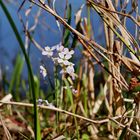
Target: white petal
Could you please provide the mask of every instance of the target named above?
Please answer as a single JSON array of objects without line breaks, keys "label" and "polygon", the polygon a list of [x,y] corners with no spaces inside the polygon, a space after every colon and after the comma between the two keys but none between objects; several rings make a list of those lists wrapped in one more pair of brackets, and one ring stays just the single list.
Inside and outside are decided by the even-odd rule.
[{"label": "white petal", "polygon": [[41,70],[46,70],[41,64],[40,69]]},{"label": "white petal", "polygon": [[71,50],[69,53],[72,55],[73,53],[74,55],[74,50]]},{"label": "white petal", "polygon": [[51,51],[54,51],[56,48],[56,46],[52,46],[51,49]]},{"label": "white petal", "polygon": [[63,63],[64,61],[65,60],[59,58],[57,59],[58,63]]},{"label": "white petal", "polygon": [[48,56],[53,56],[53,52],[48,52]]},{"label": "white petal", "polygon": [[42,73],[43,77],[46,77],[47,75],[47,74],[44,70]]},{"label": "white petal", "polygon": [[73,66],[68,66],[66,69],[67,73],[71,75],[73,72],[74,74],[74,70]]},{"label": "white petal", "polygon": [[50,47],[46,46],[48,47],[45,47],[46,52],[47,51],[50,51]]},{"label": "white petal", "polygon": [[63,61],[64,65],[68,66],[70,63],[69,61],[65,60]]},{"label": "white petal", "polygon": [[64,53],[62,52],[58,54],[60,58],[64,59]]},{"label": "white petal", "polygon": [[40,68],[40,72],[43,76],[44,77],[48,76],[47,75],[47,72],[45,68],[41,65]]},{"label": "white petal", "polygon": [[62,52],[64,48],[65,47],[60,44],[58,44],[57,49],[57,51]]},{"label": "white petal", "polygon": [[71,76],[74,81],[75,79],[75,73],[72,73]]},{"label": "white petal", "polygon": [[49,52],[43,51],[42,50],[42,55],[47,55],[48,53]]},{"label": "white petal", "polygon": [[66,54],[65,57],[65,59],[69,60],[72,56],[71,54]]},{"label": "white petal", "polygon": [[63,53],[64,51],[64,55],[65,54],[69,53],[69,49],[68,48],[64,48]]}]

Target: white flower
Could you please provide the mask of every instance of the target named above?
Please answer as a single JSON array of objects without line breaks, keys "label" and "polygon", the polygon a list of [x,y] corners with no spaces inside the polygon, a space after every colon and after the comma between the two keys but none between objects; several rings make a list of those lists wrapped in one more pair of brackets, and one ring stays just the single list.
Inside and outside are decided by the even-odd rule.
[{"label": "white flower", "polygon": [[64,50],[64,46],[61,45],[61,47],[60,45],[58,49],[57,47],[57,51],[59,52],[62,52]]},{"label": "white flower", "polygon": [[68,67],[67,65],[66,72],[71,75],[72,74],[74,73],[74,67],[70,65]]},{"label": "white flower", "polygon": [[74,64],[70,62],[69,66],[66,67],[66,73],[67,73],[73,78],[71,79],[75,79],[76,74],[74,72]]},{"label": "white flower", "polygon": [[58,44],[56,47],[56,49],[58,52],[62,52],[64,50],[64,46],[62,44]]},{"label": "white flower", "polygon": [[69,65],[69,62],[65,54],[63,52],[58,54],[59,56],[57,60],[59,64]]},{"label": "white flower", "polygon": [[75,52],[73,51],[69,51],[68,48],[64,48],[64,50],[62,52],[58,53],[59,57],[58,59],[58,63],[63,64],[67,66],[68,65],[70,65],[70,62],[68,60],[73,56],[71,55]]},{"label": "white flower", "polygon": [[40,68],[40,73],[43,75],[44,79],[47,75],[47,72],[45,68],[41,65]]},{"label": "white flower", "polygon": [[38,99],[38,104],[41,105],[43,101],[42,99]]},{"label": "white flower", "polygon": [[69,53],[69,49],[68,48],[64,48],[63,51],[64,55],[65,54]]},{"label": "white flower", "polygon": [[70,52],[68,48],[64,48],[64,49],[63,53],[67,55],[67,54],[71,55],[75,53],[74,52],[72,49]]},{"label": "white flower", "polygon": [[42,51],[42,55],[47,55],[49,57],[53,56],[53,52],[54,48],[51,48],[47,46],[47,48],[46,46],[44,51]]}]

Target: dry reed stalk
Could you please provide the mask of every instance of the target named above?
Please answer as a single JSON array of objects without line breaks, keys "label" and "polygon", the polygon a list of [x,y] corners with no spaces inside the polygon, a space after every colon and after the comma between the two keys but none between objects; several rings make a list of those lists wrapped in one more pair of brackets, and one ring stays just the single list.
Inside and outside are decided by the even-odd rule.
[{"label": "dry reed stalk", "polygon": [[[114,35],[113,31],[109,28],[105,22],[103,22],[104,26],[105,36],[106,41],[106,45],[107,51],[111,53],[112,54],[108,54],[108,58],[110,59],[113,64],[114,62],[113,57],[112,53],[113,55],[113,47],[114,39]],[[109,77],[108,81],[109,79],[107,86],[108,84],[108,92],[109,104],[108,109],[109,107],[109,112],[108,116],[112,116],[113,112],[113,103],[114,99],[113,101],[114,96],[113,83],[113,79],[111,75],[111,78],[109,74],[108,79]],[[112,134],[115,138],[114,129],[111,125],[109,125],[108,123],[108,129]],[[110,63],[108,63],[109,70],[114,74],[114,69]],[[111,27],[112,26],[113,29],[113,25],[114,26],[112,21],[109,19],[108,20],[108,21]],[[103,4],[102,5],[105,7],[106,7],[106,5],[105,1],[101,3]]]},{"label": "dry reed stalk", "polygon": [[[136,20],[132,15],[125,13],[119,12],[115,10],[115,11],[105,7],[102,5],[98,3],[98,4],[94,2],[91,0],[86,0],[90,3],[94,3],[95,6],[96,4],[96,6],[101,8],[111,13],[115,13],[122,16],[129,18],[139,27],[140,27],[140,23],[137,18]],[[115,7],[117,7],[116,5]]]},{"label": "dry reed stalk", "polygon": [[[38,107],[37,105],[38,109],[51,110],[52,111],[59,112],[63,114],[67,114],[67,115],[75,117],[86,121],[92,123],[96,124],[100,124],[108,122],[109,121],[108,117],[107,119],[97,120],[90,119],[74,113],[72,113],[68,111],[55,107],[48,106],[42,105],[38,105]],[[4,102],[0,101],[1,104],[2,102],[3,106],[5,104],[10,105],[14,105],[19,106],[28,107],[32,108],[33,106],[34,105],[30,103],[16,102]],[[113,119],[117,119],[121,117],[122,116],[115,116],[117,117],[113,117]]]},{"label": "dry reed stalk", "polygon": [[[122,90],[120,89],[122,89],[120,84],[114,79],[113,82],[114,99],[114,100],[116,103],[116,115],[119,115],[124,113],[125,109],[123,98],[122,94]],[[120,43],[119,41],[115,41],[114,44],[113,49],[113,53],[120,54],[123,52],[121,50],[123,49],[120,47]],[[118,68],[118,71],[120,71],[120,68],[121,64],[118,58],[117,57],[113,57],[114,61],[114,65]],[[116,74],[114,70],[114,74],[120,79],[120,78],[117,74],[117,72]]]},{"label": "dry reed stalk", "polygon": [[[94,106],[95,99],[94,86],[94,74],[95,76],[94,70],[94,66],[92,61],[92,57],[86,48],[84,46],[84,52],[86,59],[87,63],[86,61],[87,64],[84,66],[88,67],[86,69],[88,70],[84,73],[86,73],[88,79],[87,83],[88,95],[89,99],[88,97],[88,102],[89,108],[93,108]],[[93,33],[92,35],[93,31],[92,30],[90,21],[89,22],[87,18],[84,18],[84,25],[82,29],[83,29],[83,32],[86,37],[87,35],[87,37],[92,39]],[[88,15],[89,13],[88,18],[90,19],[90,12],[89,12],[90,10],[88,6],[87,9],[88,13],[89,11]],[[89,114],[92,116],[93,118],[93,114]]]},{"label": "dry reed stalk", "polygon": [[[100,15],[104,21],[106,21],[106,23],[108,23],[108,25],[119,38],[127,47],[130,51],[130,56],[131,54],[132,59],[139,63],[140,63],[139,60],[140,60],[139,56],[140,50],[139,46],[135,39],[133,37],[122,24],[118,15],[116,14],[118,13],[113,12],[115,13],[112,13],[103,9],[103,8],[95,6],[98,5],[93,2],[90,1],[92,0],[88,0]],[[106,20],[109,19],[110,19],[119,30],[121,32],[121,36],[114,28],[113,29]],[[108,8],[109,10],[114,11],[115,11],[115,9],[113,5],[111,0],[106,0],[106,3],[107,1],[109,7]],[[134,52],[133,46],[134,46],[136,50]],[[132,42],[132,46],[131,44]]]}]

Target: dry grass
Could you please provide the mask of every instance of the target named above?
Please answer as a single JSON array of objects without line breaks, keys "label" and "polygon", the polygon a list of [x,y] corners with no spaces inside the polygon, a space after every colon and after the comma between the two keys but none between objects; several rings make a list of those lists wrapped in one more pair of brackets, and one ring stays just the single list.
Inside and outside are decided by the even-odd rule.
[{"label": "dry grass", "polygon": [[[86,18],[82,18],[81,13],[83,10],[83,6],[76,14],[76,28],[73,28],[63,17],[59,16],[53,6],[52,8],[41,0],[37,2],[33,0],[28,0],[32,7],[36,6],[40,8],[34,26],[30,29],[26,28],[24,21],[21,16],[20,19],[24,27],[26,38],[26,45],[28,49],[28,41],[31,41],[39,50],[43,50],[37,41],[33,38],[32,33],[35,30],[38,23],[41,10],[46,11],[46,14],[49,13],[56,18],[56,22],[58,26],[63,25],[64,30],[70,31],[77,43],[75,43],[70,49],[77,49],[79,45],[83,47],[81,52],[82,56],[77,67],[77,73],[78,77],[75,81],[63,74],[62,82],[56,84],[59,96],[55,95],[60,99],[55,99],[56,103],[56,107],[40,105],[38,105],[40,116],[42,135],[42,139],[116,139],[140,139],[140,78],[139,80],[140,72],[140,49],[139,45],[140,41],[140,33],[139,28],[140,24],[138,10],[139,12],[138,1],[130,1],[127,3],[121,0],[112,2],[111,0],[107,0],[99,2],[91,0],[86,0],[87,16]],[[17,102],[1,102],[0,103],[12,105],[12,115],[17,110],[23,111],[21,116],[25,116],[24,125],[32,127],[32,124],[27,124],[31,120],[32,111],[28,108],[33,107],[33,104]],[[93,12],[99,15],[102,21],[101,25],[104,31],[102,35],[105,41],[104,45],[98,44],[94,37],[96,33],[92,27],[91,23],[91,19]],[[134,25],[135,35],[132,35],[128,30],[126,24],[127,20],[131,20]],[[4,123],[1,118],[1,125],[2,125],[7,137],[11,137]],[[74,95],[71,90],[63,88],[66,86],[70,88],[71,84],[78,91]],[[29,16],[31,9],[26,10],[26,16]],[[131,5],[131,9],[126,10],[128,4]],[[20,8],[20,9],[21,11],[24,6],[24,2]],[[29,113],[27,117],[25,111]],[[6,116],[4,112],[1,116]],[[33,133],[30,129],[29,134]],[[118,4],[120,8],[118,12]],[[19,114],[15,117],[19,118]],[[64,45],[65,45],[64,39],[63,41]]]}]

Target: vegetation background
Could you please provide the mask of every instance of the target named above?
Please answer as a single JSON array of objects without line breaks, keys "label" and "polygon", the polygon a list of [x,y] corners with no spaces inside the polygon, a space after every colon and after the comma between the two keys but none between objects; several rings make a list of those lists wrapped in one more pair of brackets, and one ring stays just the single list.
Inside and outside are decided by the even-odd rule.
[{"label": "vegetation background", "polygon": [[[140,139],[140,46],[140,0],[81,0],[77,1],[71,0],[25,0],[21,1],[15,0],[0,0],[1,10],[0,8],[1,22],[1,27],[0,76],[0,139],[5,140],[18,139],[34,139],[38,140],[53,139],[57,140],[68,139],[77,139],[86,140],[91,139],[95,140],[102,139],[136,140]],[[57,57],[53,55],[57,53]]]}]

